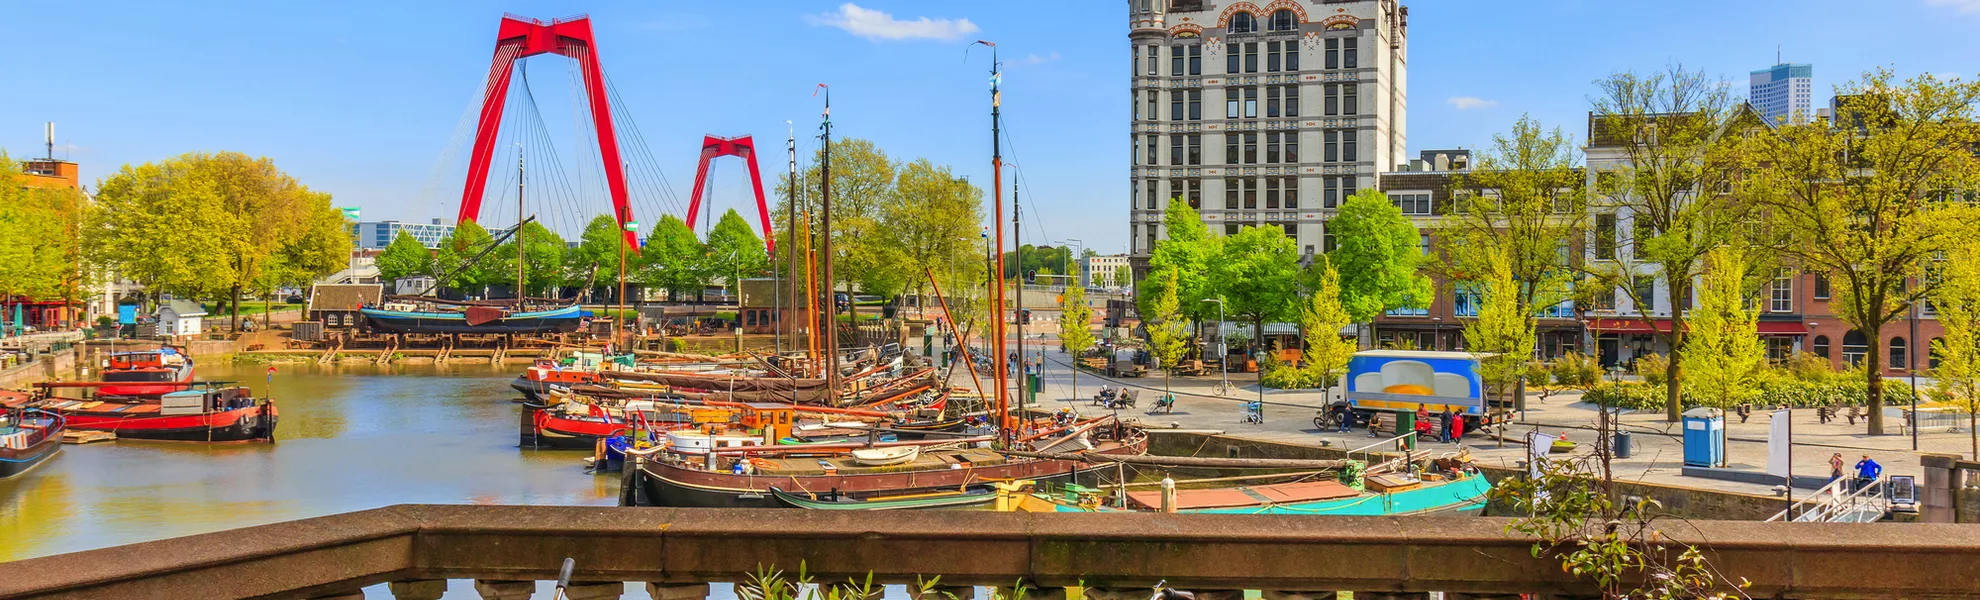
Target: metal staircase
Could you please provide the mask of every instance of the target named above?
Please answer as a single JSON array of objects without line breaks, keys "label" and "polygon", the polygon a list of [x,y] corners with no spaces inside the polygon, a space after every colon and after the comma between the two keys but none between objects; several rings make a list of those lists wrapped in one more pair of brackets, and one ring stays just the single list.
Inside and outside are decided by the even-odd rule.
[{"label": "metal staircase", "polygon": [[1807,498],[1797,501],[1784,510],[1767,519],[1768,522],[1782,521],[1836,523],[1866,523],[1882,521],[1890,512],[1890,502],[1885,490],[1886,486],[1884,480],[1877,480],[1858,489],[1850,489],[1853,479],[1843,478],[1830,483]]}]

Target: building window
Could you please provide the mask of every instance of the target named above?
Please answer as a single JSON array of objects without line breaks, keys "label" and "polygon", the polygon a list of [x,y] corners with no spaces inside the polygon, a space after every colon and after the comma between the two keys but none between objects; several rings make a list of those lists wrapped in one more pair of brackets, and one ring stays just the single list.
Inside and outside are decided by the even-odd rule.
[{"label": "building window", "polygon": [[1616,258],[1617,243],[1616,234],[1616,216],[1612,214],[1597,214],[1595,220],[1595,234],[1594,255],[1596,259],[1607,260],[1612,260]]},{"label": "building window", "polygon": [[1242,59],[1241,44],[1229,44],[1226,46],[1227,58],[1227,63],[1226,74],[1234,75],[1241,73],[1242,63]]},{"label": "building window", "polygon": [[1146,142],[1146,164],[1150,166],[1155,166],[1160,164],[1158,159],[1159,137],[1157,134],[1148,134]]},{"label": "building window", "polygon": [[1257,203],[1258,185],[1255,180],[1244,179],[1239,182],[1244,185],[1243,198],[1243,208],[1250,210],[1257,210]]},{"label": "building window", "polygon": [[1331,229],[1326,222],[1322,222],[1323,233],[1322,238],[1322,247],[1321,251],[1324,253],[1331,253],[1337,249],[1337,240]]},{"label": "building window", "polygon": [[1342,39],[1342,68],[1347,69],[1352,69],[1357,68],[1357,49],[1358,39],[1350,37]]},{"label": "building window", "polygon": [[1358,85],[1354,84],[1342,84],[1342,115],[1354,115],[1358,114]]},{"label": "building window", "polygon": [[1784,313],[1793,311],[1793,272],[1783,269],[1774,280],[1771,289],[1769,308],[1771,312]]},{"label": "building window", "polygon": [[1141,164],[1141,138],[1135,135],[1132,139],[1131,163],[1137,166]]},{"label": "building window", "polygon": [[1151,179],[1146,181],[1147,189],[1147,208],[1153,210],[1159,208],[1158,200],[1160,196],[1158,189],[1159,181]]},{"label": "building window", "polygon": [[1940,337],[1931,340],[1928,350],[1928,369],[1935,369],[1939,368],[1941,359],[1939,349],[1944,346],[1944,339]]},{"label": "building window", "polygon": [[1296,164],[1299,162],[1298,149],[1298,144],[1299,132],[1284,132],[1283,162],[1287,164]]},{"label": "building window", "polygon": [[1323,114],[1327,116],[1334,116],[1339,114],[1340,89],[1340,84],[1326,84],[1323,88]]},{"label": "building window", "polygon": [[1640,259],[1647,255],[1647,245],[1655,235],[1654,230],[1646,219],[1632,217],[1633,239],[1633,251],[1635,256]]},{"label": "building window", "polygon": [[1235,179],[1226,179],[1225,182],[1226,199],[1225,204],[1225,209],[1230,210],[1239,209],[1240,187],[1239,180]]},{"label": "building window", "polygon": [[1244,164],[1253,165],[1258,164],[1258,134],[1254,132],[1243,133],[1244,150],[1243,154]]},{"label": "building window", "polygon": [[1242,225],[1238,223],[1226,223],[1224,227],[1224,232],[1226,236],[1234,236],[1241,232]]},{"label": "building window", "polygon": [[1185,106],[1187,94],[1183,91],[1172,91],[1170,94],[1171,105],[1170,118],[1173,121],[1182,121],[1185,117]]},{"label": "building window", "polygon": [[1296,117],[1300,116],[1299,99],[1299,85],[1285,86],[1285,99],[1284,112],[1286,117]]},{"label": "building window", "polygon": [[1292,11],[1282,9],[1272,13],[1269,19],[1268,30],[1273,31],[1293,31],[1297,25],[1297,19]]},{"label": "building window", "polygon": [[1278,164],[1282,158],[1280,153],[1282,134],[1281,132],[1267,132],[1266,161],[1267,164]]},{"label": "building window", "polygon": [[1283,208],[1290,209],[1294,209],[1298,208],[1298,178],[1289,177],[1283,179],[1282,185],[1283,203]]},{"label": "building window", "polygon": [[1284,57],[1283,62],[1285,71],[1299,71],[1299,44],[1288,42],[1284,46]]},{"label": "building window", "polygon": [[1186,197],[1186,193],[1183,181],[1180,179],[1171,179],[1169,182],[1169,190],[1171,207],[1178,202],[1187,203],[1189,199]]},{"label": "building window", "polygon": [[1342,139],[1342,162],[1354,162],[1358,161],[1357,142],[1358,136],[1354,130],[1343,130],[1341,135]]},{"label": "building window", "polygon": [[1813,353],[1825,359],[1830,359],[1830,339],[1826,336],[1816,336],[1812,344]]},{"label": "building window", "polygon": [[1257,26],[1254,16],[1247,12],[1239,12],[1232,16],[1231,20],[1228,26],[1228,33],[1253,33],[1257,31]]},{"label": "building window", "polygon": [[1186,71],[1185,61],[1187,53],[1183,46],[1173,46],[1170,48],[1171,58],[1171,65],[1170,76],[1182,76]]},{"label": "building window", "polygon": [[1338,204],[1340,197],[1339,177],[1323,177],[1323,189],[1322,208],[1335,208]]},{"label": "building window", "polygon": [[1159,113],[1157,107],[1159,96],[1159,92],[1154,90],[1149,90],[1146,99],[1146,110],[1144,114],[1147,120],[1159,120]]},{"label": "building window", "polygon": [[1188,75],[1193,76],[1197,76],[1201,75],[1202,67],[1202,47],[1199,43],[1187,46],[1188,60]]},{"label": "building window", "polygon": [[1906,338],[1901,336],[1891,338],[1888,344],[1889,367],[1894,368],[1904,368],[1908,369],[1910,365],[1908,361],[1909,356]]},{"label": "building window", "polygon": [[1453,310],[1454,316],[1464,318],[1474,318],[1478,316],[1479,307],[1482,303],[1482,297],[1478,292],[1473,284],[1461,282],[1454,285]]},{"label": "building window", "polygon": [[1859,366],[1868,353],[1867,337],[1859,331],[1851,330],[1845,334],[1842,344],[1842,360],[1850,367]]},{"label": "building window", "polygon": [[1337,162],[1339,159],[1339,144],[1340,130],[1328,130],[1324,132],[1323,153],[1323,162]]},{"label": "building window", "polygon": [[1243,43],[1243,47],[1245,54],[1244,73],[1257,73],[1259,65],[1258,55],[1259,45],[1257,42]]},{"label": "building window", "polygon": [[1431,195],[1427,193],[1414,193],[1412,194],[1390,194],[1391,202],[1399,208],[1401,213],[1405,215],[1420,216],[1432,214],[1432,206]]},{"label": "building window", "polygon": [[1614,311],[1616,304],[1616,288],[1610,288],[1597,292],[1592,301],[1590,308],[1594,310],[1599,310]]},{"label": "building window", "polygon": [[1266,72],[1279,72],[1281,65],[1281,43],[1277,41],[1271,41],[1266,43]]},{"label": "building window", "polygon": [[1297,224],[1293,222],[1282,222],[1279,225],[1287,238],[1295,240],[1297,239]]},{"label": "building window", "polygon": [[1240,164],[1241,153],[1240,146],[1241,134],[1235,133],[1227,133],[1223,135],[1226,142],[1226,158],[1223,164],[1230,165],[1236,165]]},{"label": "building window", "polygon": [[1159,46],[1150,45],[1146,47],[1147,60],[1146,61],[1146,74],[1150,76],[1158,76]]},{"label": "building window", "polygon": [[1654,309],[1655,277],[1646,275],[1638,275],[1633,278],[1633,291],[1634,295],[1633,302],[1635,311],[1639,313],[1649,313]]},{"label": "building window", "polygon": [[1241,92],[1239,88],[1225,88],[1224,93],[1226,98],[1227,108],[1227,113],[1226,118],[1233,119],[1239,118],[1241,114]]},{"label": "building window", "polygon": [[1201,185],[1201,180],[1195,179],[1191,179],[1186,181],[1186,187],[1188,203],[1192,209],[1200,209]]},{"label": "building window", "polygon": [[1828,300],[1831,296],[1829,282],[1825,275],[1821,274],[1814,275],[1813,296],[1816,299]]},{"label": "building window", "polygon": [[1200,134],[1190,134],[1186,136],[1187,146],[1186,164],[1193,166],[1200,166],[1202,163],[1201,138]]},{"label": "building window", "polygon": [[1331,38],[1326,40],[1324,45],[1325,51],[1324,67],[1327,69],[1339,69],[1339,58],[1340,38]]},{"label": "building window", "polygon": [[1189,90],[1187,93],[1188,100],[1187,119],[1193,121],[1200,121],[1202,117],[1201,105],[1202,95],[1202,90]]},{"label": "building window", "polygon": [[1185,136],[1181,135],[1170,135],[1170,150],[1169,165],[1174,166],[1179,166],[1184,164],[1184,146]]},{"label": "building window", "polygon": [[1142,119],[1140,96],[1140,90],[1131,91],[1131,103],[1132,119],[1137,120]]},{"label": "building window", "polygon": [[1266,116],[1269,118],[1276,118],[1280,116],[1281,98],[1281,88],[1278,86],[1270,86],[1266,88]]},{"label": "building window", "polygon": [[1280,206],[1280,180],[1275,178],[1268,178],[1264,180],[1265,186],[1265,200],[1267,209],[1278,209]]},{"label": "building window", "polygon": [[1258,88],[1254,87],[1243,88],[1244,101],[1243,114],[1244,118],[1258,118]]}]

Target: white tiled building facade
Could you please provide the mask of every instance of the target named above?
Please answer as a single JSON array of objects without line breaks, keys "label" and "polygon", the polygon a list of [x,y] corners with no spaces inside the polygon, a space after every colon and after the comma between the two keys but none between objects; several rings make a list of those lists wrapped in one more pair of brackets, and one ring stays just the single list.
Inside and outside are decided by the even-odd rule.
[{"label": "white tiled building facade", "polygon": [[1815,117],[1812,81],[1812,64],[1778,64],[1766,69],[1751,71],[1749,101],[1753,108],[1764,116],[1769,123],[1807,122]]},{"label": "white tiled building facade", "polygon": [[1407,8],[1394,0],[1129,0],[1132,82],[1130,254],[1142,266],[1155,242],[1163,237],[1162,216],[1172,202],[1189,202],[1214,233],[1231,233],[1246,225],[1283,227],[1304,254],[1323,252],[1324,223],[1344,196],[1376,186],[1375,176],[1405,163]]}]

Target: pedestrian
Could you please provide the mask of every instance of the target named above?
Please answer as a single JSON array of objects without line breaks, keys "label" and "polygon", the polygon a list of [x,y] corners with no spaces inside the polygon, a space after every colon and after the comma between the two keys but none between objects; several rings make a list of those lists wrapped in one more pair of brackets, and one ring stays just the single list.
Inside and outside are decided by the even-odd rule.
[{"label": "pedestrian", "polygon": [[1450,437],[1452,442],[1462,444],[1461,439],[1466,427],[1464,415],[1460,414],[1454,414],[1452,422],[1452,431]]},{"label": "pedestrian", "polygon": [[1860,491],[1875,483],[1881,475],[1882,467],[1865,453],[1855,466],[1856,474],[1853,490]]},{"label": "pedestrian", "polygon": [[1736,412],[1742,424],[1747,422],[1752,413],[1752,409],[1750,404],[1741,404],[1736,407]]},{"label": "pedestrian", "polygon": [[1441,433],[1439,442],[1444,443],[1449,443],[1453,441],[1452,434],[1452,426],[1453,414],[1448,406],[1439,414],[1439,430]]},{"label": "pedestrian", "polygon": [[1825,403],[1817,407],[1818,418],[1821,424],[1827,424],[1833,417],[1833,403]]},{"label": "pedestrian", "polygon": [[1345,403],[1335,404],[1333,408],[1337,415],[1338,427],[1340,433],[1346,433],[1350,431],[1354,423],[1355,416],[1351,408]]},{"label": "pedestrian", "polygon": [[1839,453],[1833,453],[1829,461],[1831,472],[1828,483],[1832,484],[1843,477],[1844,460]]},{"label": "pedestrian", "polygon": [[1431,433],[1430,415],[1426,405],[1419,403],[1415,417],[1415,431],[1419,441]]}]

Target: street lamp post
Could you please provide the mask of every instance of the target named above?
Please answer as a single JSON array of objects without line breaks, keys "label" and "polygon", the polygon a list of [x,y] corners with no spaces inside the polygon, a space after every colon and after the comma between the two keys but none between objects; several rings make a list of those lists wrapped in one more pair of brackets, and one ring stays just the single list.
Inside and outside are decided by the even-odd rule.
[{"label": "street lamp post", "polygon": [[[1075,256],[1074,252],[1069,251],[1063,266],[1066,270],[1066,275],[1075,275],[1074,281],[1079,283],[1083,288],[1085,284],[1083,277],[1084,269],[1082,269],[1082,274],[1074,274],[1070,272],[1070,263]],[[1070,243],[1075,244],[1083,251],[1083,240],[1070,238],[1063,240],[1056,241],[1061,244]]]},{"label": "street lamp post", "polygon": [[1228,389],[1228,367],[1225,359],[1228,353],[1224,345],[1224,335],[1222,329],[1224,321],[1224,301],[1220,298],[1201,299],[1201,302],[1215,302],[1219,307],[1219,318],[1217,330],[1218,350],[1221,377],[1224,388]]}]

